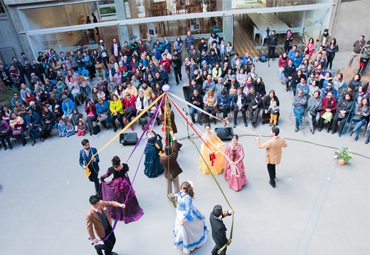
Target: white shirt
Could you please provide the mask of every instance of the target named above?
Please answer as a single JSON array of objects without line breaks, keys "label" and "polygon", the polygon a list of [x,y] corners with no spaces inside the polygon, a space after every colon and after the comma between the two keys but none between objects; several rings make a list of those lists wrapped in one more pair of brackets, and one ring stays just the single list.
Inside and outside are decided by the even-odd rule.
[{"label": "white shirt", "polygon": [[240,106],[242,106],[242,96],[240,95],[238,95],[237,105]]}]

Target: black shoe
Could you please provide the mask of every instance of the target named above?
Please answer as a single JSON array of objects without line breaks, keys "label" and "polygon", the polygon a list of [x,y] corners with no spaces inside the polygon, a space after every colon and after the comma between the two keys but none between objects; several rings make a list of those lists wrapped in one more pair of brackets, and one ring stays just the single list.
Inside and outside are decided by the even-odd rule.
[{"label": "black shoe", "polygon": [[339,131],[338,133],[338,137],[341,137],[341,133]]},{"label": "black shoe", "polygon": [[7,149],[7,147],[4,147],[4,151],[8,150]]},{"label": "black shoe", "polygon": [[[357,136],[353,139],[356,141],[358,141],[359,137]],[[11,149],[11,148],[10,147],[10,149]]]},{"label": "black shoe", "polygon": [[12,150],[14,148],[11,146],[9,146],[9,149]]},{"label": "black shoe", "polygon": [[176,85],[177,86],[180,84],[177,82]]},{"label": "black shoe", "polygon": [[299,130],[299,128],[297,126],[295,129],[295,132],[298,132]]},{"label": "black shoe", "polygon": [[202,122],[201,121],[197,122],[200,123],[198,124],[202,126]]},{"label": "black shoe", "polygon": [[335,134],[335,131],[333,130],[332,129],[331,134]]},{"label": "black shoe", "polygon": [[118,131],[117,130],[117,128],[114,128],[114,132]]},{"label": "black shoe", "polygon": [[365,144],[369,144],[370,140],[368,139],[366,139],[365,142]]},{"label": "black shoe", "polygon": [[40,137],[41,142],[44,142],[44,138],[42,137]]},{"label": "black shoe", "polygon": [[31,145],[34,146],[36,142],[37,141],[33,140]]},{"label": "black shoe", "polygon": [[328,129],[327,127],[326,132],[329,133],[330,131],[329,127]]},{"label": "black shoe", "polygon": [[286,92],[289,92],[289,89],[286,89]]},{"label": "black shoe", "polygon": [[235,125],[234,123],[233,128],[236,128],[236,124]]},{"label": "black shoe", "polygon": [[103,255],[103,253],[101,247],[103,245],[101,245],[97,244],[99,245],[94,245],[94,247],[96,250],[98,255]]},{"label": "black shoe", "polygon": [[274,189],[276,186],[276,184],[271,182],[271,181],[270,179],[269,183]]},{"label": "black shoe", "polygon": [[257,123],[252,123],[252,126],[255,127],[257,126]]},{"label": "black shoe", "polygon": [[321,132],[322,128],[318,128],[318,131]]},{"label": "black shoe", "polygon": [[94,133],[90,132],[90,136],[94,135],[92,134]]},{"label": "black shoe", "polygon": [[245,127],[248,127],[248,123],[246,121],[244,124]]},{"label": "black shoe", "polygon": [[117,253],[112,251],[111,254],[112,255],[119,255]]},{"label": "black shoe", "polygon": [[273,123],[270,123],[269,125],[270,127],[273,126]]},{"label": "black shoe", "polygon": [[216,126],[217,122],[217,119],[214,119],[214,123]]},{"label": "black shoe", "polygon": [[354,133],[354,131],[351,131],[350,134],[351,137]]},{"label": "black shoe", "polygon": [[192,119],[192,121],[195,125],[196,122],[195,119]]}]

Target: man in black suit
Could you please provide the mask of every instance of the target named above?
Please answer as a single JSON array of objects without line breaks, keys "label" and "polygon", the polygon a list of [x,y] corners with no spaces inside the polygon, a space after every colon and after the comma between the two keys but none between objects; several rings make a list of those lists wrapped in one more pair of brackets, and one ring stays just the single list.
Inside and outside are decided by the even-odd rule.
[{"label": "man in black suit", "polygon": [[234,123],[233,127],[235,128],[237,124],[237,116],[239,111],[243,112],[242,113],[244,124],[247,128],[248,124],[247,125],[246,111],[246,101],[247,101],[245,93],[242,92],[242,87],[239,87],[236,93],[233,94],[232,99],[233,106],[234,112]]},{"label": "man in black suit", "polygon": [[[222,220],[224,217],[232,215],[233,211],[222,211],[222,206],[220,205],[216,205],[210,215],[210,222],[212,230],[212,237],[214,241],[216,244],[211,253],[213,255],[217,255],[217,251],[225,245],[230,245],[230,244],[232,240],[231,239],[227,239],[226,234],[226,230],[227,230]],[[227,247],[225,247],[220,254],[221,255],[226,255],[226,251]]]},{"label": "man in black suit", "polygon": [[261,107],[262,103],[262,99],[259,93],[255,91],[255,87],[251,87],[250,92],[247,97],[247,106],[250,113],[250,119],[253,127],[255,127],[257,125],[258,117]]}]

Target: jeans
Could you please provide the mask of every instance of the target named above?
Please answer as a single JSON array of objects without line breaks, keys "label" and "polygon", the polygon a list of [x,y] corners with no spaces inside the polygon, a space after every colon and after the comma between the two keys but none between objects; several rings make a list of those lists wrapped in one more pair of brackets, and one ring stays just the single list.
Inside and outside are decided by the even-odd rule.
[{"label": "jeans", "polygon": [[194,116],[197,111],[198,115],[198,119],[197,122],[199,123],[201,122],[202,112],[202,111],[195,109],[197,108],[191,107],[190,108],[190,115],[192,119],[193,122],[195,122]]},{"label": "jeans", "polygon": [[281,81],[284,81],[284,75],[283,77],[284,68],[279,68],[279,76]]},{"label": "jeans", "polygon": [[366,119],[362,119],[361,121],[357,122],[355,128],[351,131],[354,132],[356,131],[356,136],[360,136],[359,135],[361,131],[361,127],[365,125],[366,125]]},{"label": "jeans", "polygon": [[314,129],[314,125],[318,123],[319,122],[320,114],[318,113],[317,112],[316,116],[311,115],[311,113],[308,114],[310,127],[313,131]]},{"label": "jeans", "polygon": [[302,119],[304,114],[304,109],[300,109],[294,108],[293,112],[294,112],[295,117],[296,115],[296,128],[299,128],[300,125],[303,125]]},{"label": "jeans", "polygon": [[87,118],[89,132],[92,134],[93,133],[93,129],[94,125],[93,122],[96,121],[96,117],[92,116],[88,117]]},{"label": "jeans", "polygon": [[10,136],[8,135],[2,135],[1,137],[0,135],[0,140],[1,144],[4,149],[7,148],[5,141],[6,140],[10,148],[12,147],[12,145],[10,141]]}]

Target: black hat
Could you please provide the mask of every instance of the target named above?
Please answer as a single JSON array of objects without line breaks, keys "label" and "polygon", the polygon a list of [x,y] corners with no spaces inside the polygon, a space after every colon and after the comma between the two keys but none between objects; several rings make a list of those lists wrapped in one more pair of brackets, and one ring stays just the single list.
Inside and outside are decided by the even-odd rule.
[{"label": "black hat", "polygon": [[347,86],[353,90],[355,89],[355,84],[350,83],[350,84]]},{"label": "black hat", "polygon": [[222,206],[220,205],[216,205],[215,207],[214,205],[213,211],[213,215],[216,217],[218,217],[222,215]]}]

